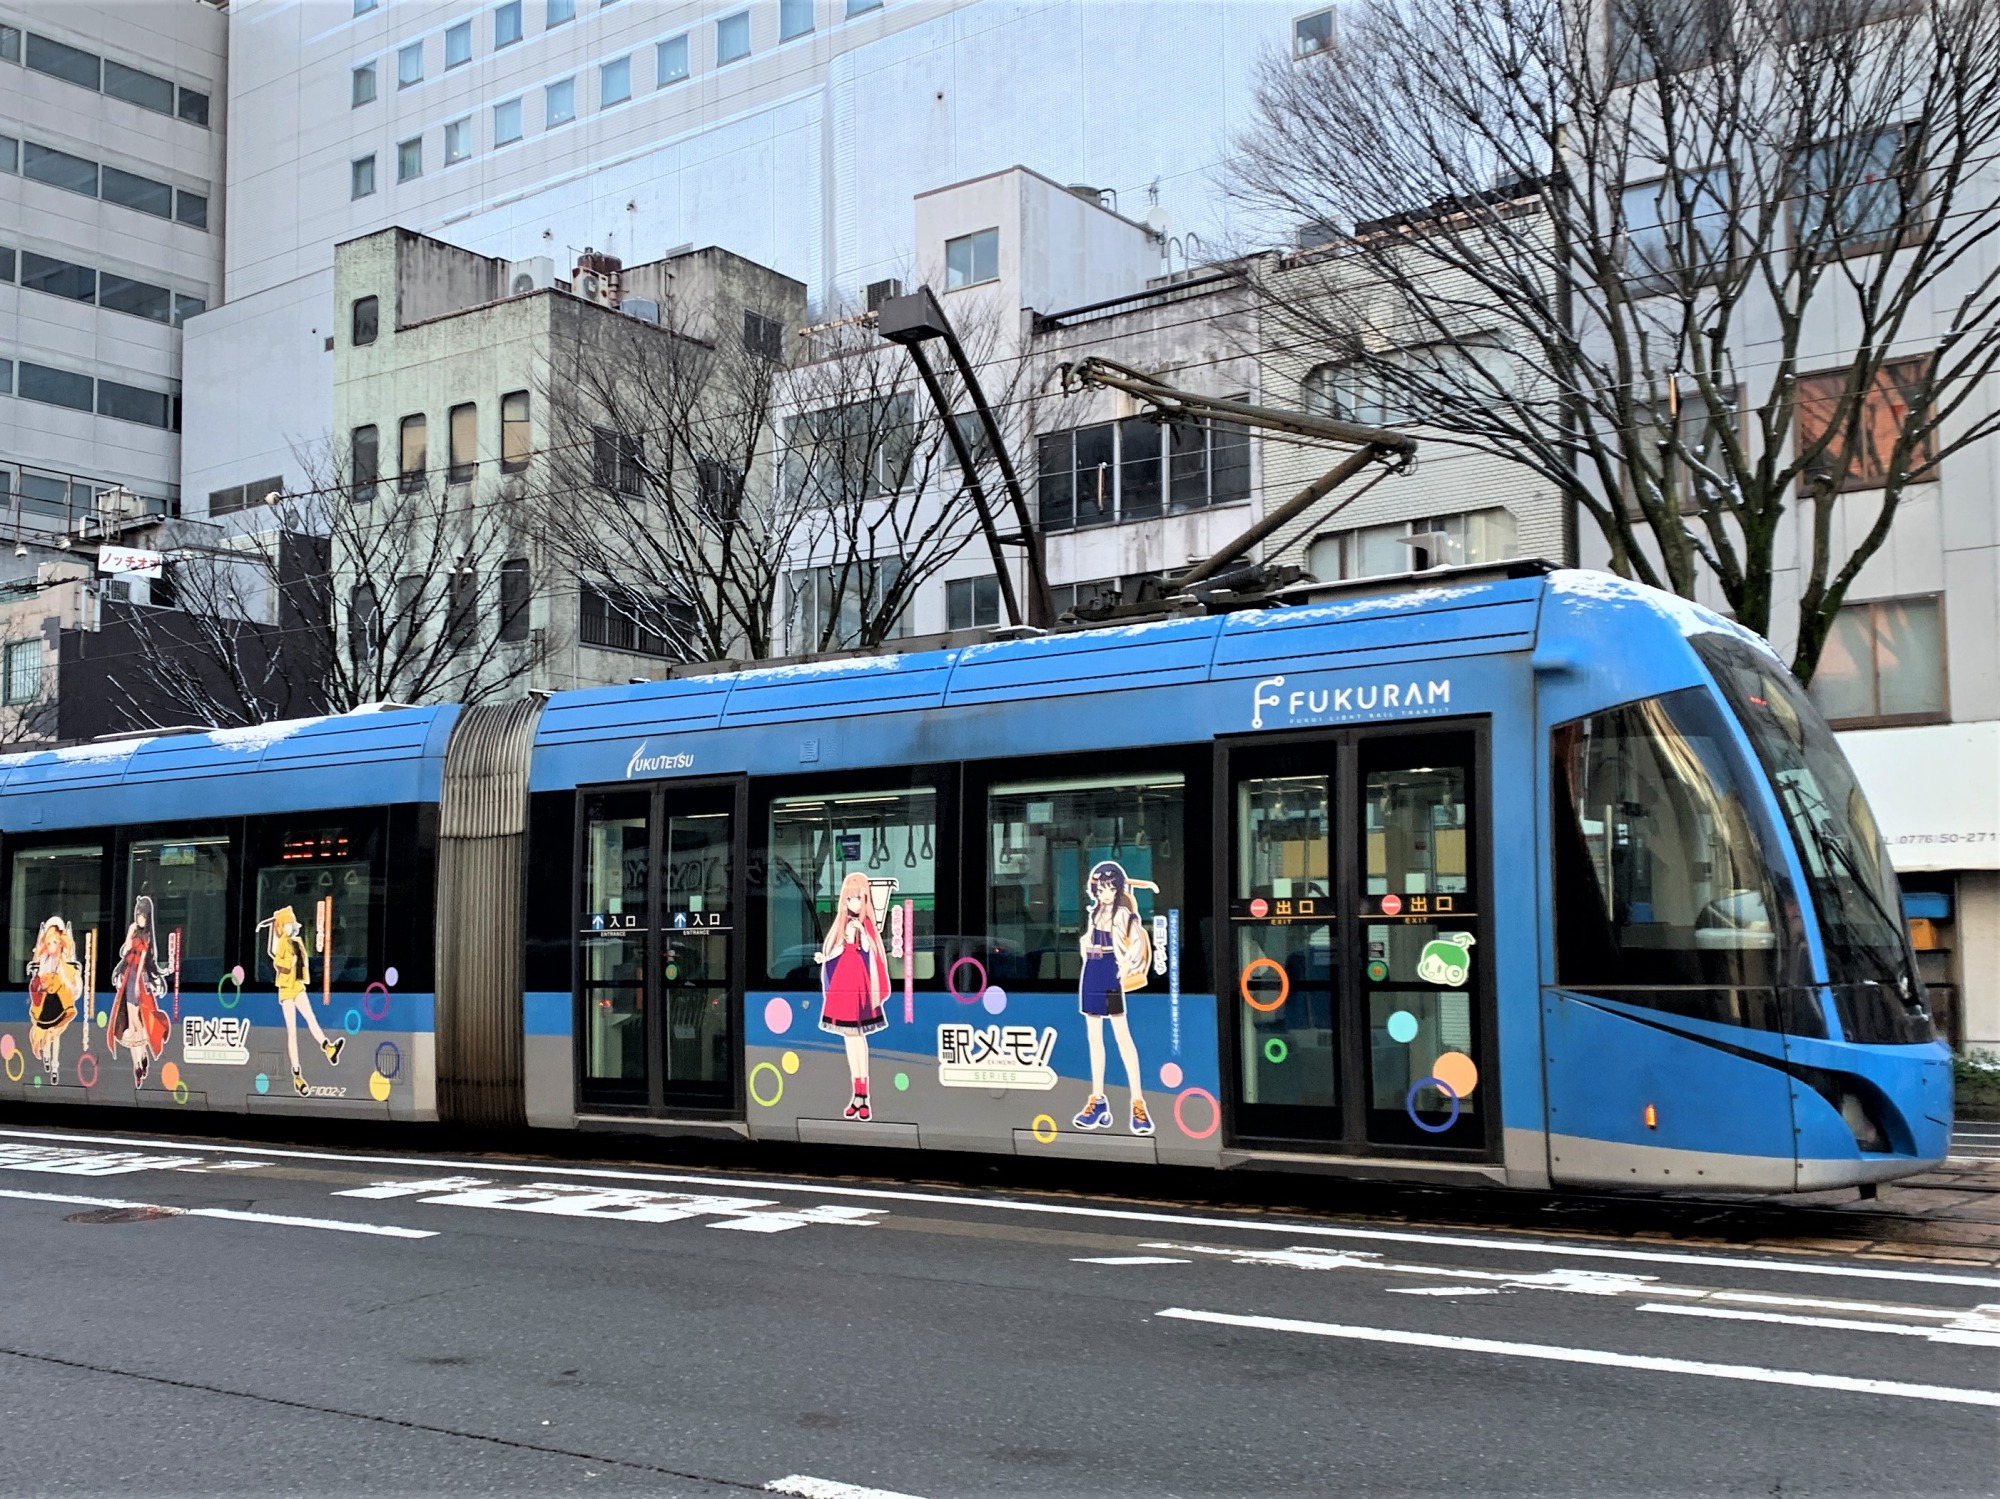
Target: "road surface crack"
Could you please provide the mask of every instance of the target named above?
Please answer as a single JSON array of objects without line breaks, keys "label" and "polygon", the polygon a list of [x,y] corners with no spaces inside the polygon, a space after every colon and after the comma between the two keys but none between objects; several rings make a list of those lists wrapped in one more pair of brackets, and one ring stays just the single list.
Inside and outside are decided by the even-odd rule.
[{"label": "road surface crack", "polygon": [[766,1493],[765,1484],[694,1473],[645,1462],[373,1413],[129,1370],[0,1345],[0,1354],[46,1365],[90,1373],[120,1377],[156,1385],[249,1401],[273,1407],[339,1417],[545,1455],[557,1456],[749,1493]]}]

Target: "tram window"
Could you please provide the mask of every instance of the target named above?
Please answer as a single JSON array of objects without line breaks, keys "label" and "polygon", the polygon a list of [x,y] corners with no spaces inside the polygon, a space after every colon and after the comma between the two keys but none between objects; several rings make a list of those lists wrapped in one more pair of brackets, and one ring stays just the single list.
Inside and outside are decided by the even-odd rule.
[{"label": "tram window", "polygon": [[270,951],[273,929],[295,921],[312,957],[313,986],[361,987],[382,977],[372,968],[373,937],[387,894],[382,868],[382,830],[376,818],[362,818],[347,822],[291,824],[271,827],[261,851],[255,885],[254,971],[266,982],[274,980]]},{"label": "tram window", "polygon": [[1720,709],[1704,691],[1691,689],[1629,704],[1557,727],[1553,736],[1556,981],[1579,987],[1766,986],[1776,983],[1780,902],[1759,838],[1744,769],[1738,766]]},{"label": "tram window", "polygon": [[[104,949],[102,890],[103,846],[80,844],[19,850],[12,859],[9,956],[5,980],[8,987],[25,983],[44,925],[59,917],[65,930],[50,935],[58,945],[73,944],[75,960],[81,965],[87,957],[87,933],[99,930],[98,980],[101,984],[117,948]],[[78,974],[87,983],[90,975]]]},{"label": "tram window", "polygon": [[1260,895],[1277,899],[1329,897],[1332,893],[1329,881],[1330,788],[1325,775],[1290,775],[1246,779],[1238,783],[1238,834],[1242,850],[1237,867],[1237,898],[1245,899]]},{"label": "tram window", "polygon": [[178,946],[177,972],[183,986],[213,986],[233,962],[228,953],[228,905],[232,839],[228,835],[204,833],[132,842],[128,857],[127,904],[122,916],[120,943],[135,938],[149,942],[154,965],[166,971]]},{"label": "tram window", "polygon": [[879,928],[886,942],[889,904],[914,903],[914,978],[928,982],[938,977],[934,942],[937,902],[938,794],[929,787],[778,798],[772,802],[769,817],[767,904],[767,972],[770,982],[810,988],[820,983],[815,958],[831,926],[844,882],[856,874],[868,879]]},{"label": "tram window", "polygon": [[585,926],[597,929],[646,925],[649,852],[647,806],[644,796],[602,796],[589,798],[586,805],[587,825],[582,909]]},{"label": "tram window", "polygon": [[1130,779],[1080,779],[994,785],[989,792],[988,971],[995,983],[1073,985],[1081,978],[1083,959],[1079,940],[1089,919],[1090,875],[1103,863],[1121,868],[1138,915],[1150,927],[1153,917],[1185,906],[1185,777],[1178,773],[1164,773]]}]

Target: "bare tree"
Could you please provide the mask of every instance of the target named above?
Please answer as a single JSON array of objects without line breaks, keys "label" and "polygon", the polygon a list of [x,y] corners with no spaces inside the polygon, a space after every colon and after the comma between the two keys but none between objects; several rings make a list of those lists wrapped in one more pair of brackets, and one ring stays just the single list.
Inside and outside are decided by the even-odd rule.
[{"label": "bare tree", "polygon": [[2000,0],[1608,0],[1363,0],[1328,53],[1263,69],[1257,122],[1245,142],[1241,193],[1258,209],[1308,227],[1316,248],[1280,260],[1262,279],[1279,342],[1323,352],[1317,398],[1431,426],[1440,436],[1527,465],[1594,520],[1619,571],[1691,596],[1705,570],[1743,624],[1771,633],[1779,575],[1798,556],[1794,672],[1809,681],[1846,590],[1884,542],[1909,484],[2000,429],[2000,408],[1973,399],[2000,355],[2000,274],[1988,243],[1999,226],[1991,161],[2000,125]]},{"label": "bare tree", "polygon": [[[976,534],[947,435],[903,352],[881,343],[867,314],[834,318],[810,331],[793,363],[709,334],[723,320],[697,315],[676,323],[670,309],[665,325],[598,342],[579,340],[551,374],[543,394],[550,430],[531,504],[538,546],[552,568],[568,570],[614,614],[679,660],[758,659],[791,650],[871,646],[891,636],[913,598]],[[988,444],[974,442],[976,469],[997,494]],[[992,350],[992,331],[966,338],[968,349]],[[953,379],[946,390],[962,413],[973,409]]]},{"label": "bare tree", "polygon": [[435,469],[387,478],[348,474],[323,445],[301,455],[310,488],[274,497],[250,526],[232,533],[208,526],[200,540],[185,536],[167,547],[171,607],[134,607],[123,616],[130,648],[109,675],[134,728],[184,722],[243,724],[385,702],[482,702],[519,689],[549,652],[547,636],[530,628],[526,543],[515,508],[503,502],[476,503]]}]

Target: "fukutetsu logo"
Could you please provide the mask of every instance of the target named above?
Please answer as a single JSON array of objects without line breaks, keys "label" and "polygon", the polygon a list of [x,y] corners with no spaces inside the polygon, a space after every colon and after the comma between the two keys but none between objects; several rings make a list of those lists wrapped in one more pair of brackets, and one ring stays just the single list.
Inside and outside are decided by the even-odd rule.
[{"label": "fukutetsu logo", "polygon": [[1283,693],[1287,679],[1283,675],[1259,680],[1253,690],[1252,729],[1265,728],[1265,709],[1281,709],[1287,724],[1337,715],[1393,709],[1412,710],[1451,704],[1451,679],[1385,681],[1356,686],[1295,688]]},{"label": "fukutetsu logo", "polygon": [[641,774],[653,774],[670,771],[691,769],[694,764],[694,755],[684,752],[665,754],[648,755],[648,741],[643,741],[629,759],[624,778],[630,779]]}]

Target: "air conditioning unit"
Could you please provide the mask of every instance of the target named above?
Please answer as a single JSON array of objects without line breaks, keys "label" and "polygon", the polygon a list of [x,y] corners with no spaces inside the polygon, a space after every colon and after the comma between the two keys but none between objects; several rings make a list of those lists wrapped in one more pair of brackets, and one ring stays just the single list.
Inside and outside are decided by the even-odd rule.
[{"label": "air conditioning unit", "polygon": [[556,285],[554,260],[547,256],[540,256],[508,263],[508,295],[519,295],[552,288]]},{"label": "air conditioning unit", "polygon": [[119,485],[97,492],[93,504],[100,529],[104,534],[115,534],[126,526],[143,521],[147,515],[147,501],[141,496]]},{"label": "air conditioning unit", "polygon": [[868,284],[865,291],[866,307],[869,312],[878,312],[883,302],[902,295],[902,285],[899,279],[891,278]]}]

